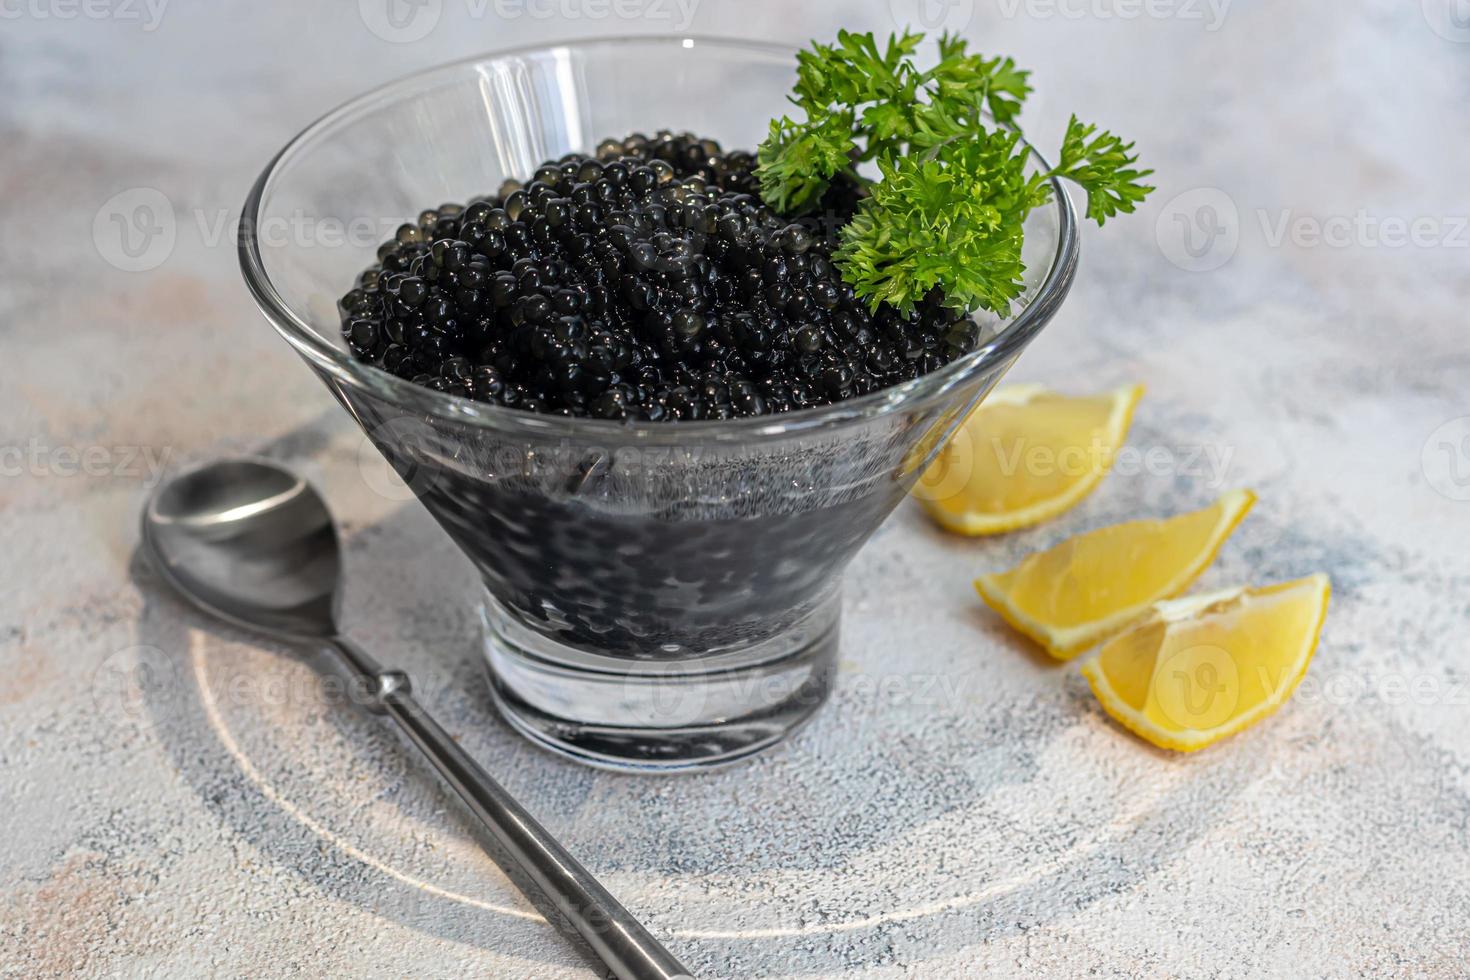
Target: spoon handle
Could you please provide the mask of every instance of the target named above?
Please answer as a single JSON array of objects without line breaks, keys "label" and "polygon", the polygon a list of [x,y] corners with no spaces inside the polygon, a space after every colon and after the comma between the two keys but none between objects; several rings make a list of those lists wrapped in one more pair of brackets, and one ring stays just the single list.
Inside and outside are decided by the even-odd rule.
[{"label": "spoon handle", "polygon": [[496,838],[619,980],[693,980],[691,975],[580,863],[446,733],[411,696],[409,678],[402,671],[382,669],[372,658],[345,638],[335,637],[330,644],[354,674],[367,683],[370,709],[393,717],[407,736],[427,757]]}]

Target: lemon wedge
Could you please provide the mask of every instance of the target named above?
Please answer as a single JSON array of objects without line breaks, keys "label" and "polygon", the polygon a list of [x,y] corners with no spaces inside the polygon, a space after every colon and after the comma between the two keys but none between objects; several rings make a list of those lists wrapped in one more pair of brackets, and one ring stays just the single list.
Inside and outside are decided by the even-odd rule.
[{"label": "lemon wedge", "polygon": [[1080,668],[1105,711],[1118,722],[1155,746],[1185,752],[1196,751],[1252,725],[1278,708],[1297,686],[1312,659],[1325,618],[1331,588],[1327,576],[1321,574],[1265,588],[1241,588],[1158,603],[1144,621],[1108,642]]},{"label": "lemon wedge", "polygon": [[1228,492],[1207,508],[1160,520],[1139,520],[1102,528],[1065,540],[1045,551],[1031,555],[1010,570],[983,576],[974,583],[982,599],[1017,629],[1039,642],[1057,659],[1067,660],[1125,627],[1147,612],[1152,603],[1179,595],[1213,560],[1221,545],[1253,505],[1257,496],[1247,489]]},{"label": "lemon wedge", "polygon": [[1126,436],[1134,410],[1144,391],[1138,384],[1095,396],[1070,398],[1037,385],[1015,385],[996,389],[961,425],[917,483],[913,491],[929,514],[944,528],[965,535],[989,535],[1035,525],[1074,506],[1102,481]]}]

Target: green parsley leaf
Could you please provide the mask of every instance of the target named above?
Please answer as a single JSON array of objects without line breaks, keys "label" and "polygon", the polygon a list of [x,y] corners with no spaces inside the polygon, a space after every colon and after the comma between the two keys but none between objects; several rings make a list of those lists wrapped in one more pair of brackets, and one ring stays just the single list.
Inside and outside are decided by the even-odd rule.
[{"label": "green parsley leaf", "polygon": [[845,277],[874,308],[885,301],[906,314],[932,289],[940,287],[946,304],[955,308],[1005,310],[1023,291],[1021,258],[1022,222],[1035,193],[1024,169],[1029,153],[1013,131],[994,130],[971,139],[943,144],[932,157],[905,156],[879,164],[883,176],[860,206],[856,217],[841,229],[842,245],[833,257],[843,268]]},{"label": "green parsley leaf", "polygon": [[[924,35],[904,31],[880,47],[873,35],[840,31],[835,44],[814,43],[798,55],[797,83],[791,100],[806,116],[799,122],[784,116],[774,121],[757,157],[762,198],[779,213],[796,214],[815,206],[839,175],[868,188],[855,216],[841,231],[842,244],[834,256],[846,280],[874,307],[887,302],[906,314],[936,290],[949,307],[1006,313],[1023,290],[1021,253],[1026,215],[1051,199],[1052,178],[1075,180],[1088,194],[1087,215],[1101,224],[1118,213],[1132,212],[1153,188],[1140,182],[1153,171],[1138,169],[1133,144],[1071,118],[1056,168],[1028,173],[1029,149],[1022,143],[1016,120],[1031,89],[1029,75],[1010,58],[973,55],[964,39],[947,33],[938,39],[939,63],[921,73],[912,59]],[[875,184],[859,174],[857,167],[875,162],[881,177]]]},{"label": "green parsley leaf", "polygon": [[937,102],[952,100],[970,101],[975,93],[982,94],[990,114],[998,125],[1008,125],[1018,116],[1023,102],[1032,90],[1028,81],[1030,72],[1019,69],[1010,57],[988,59],[967,53],[967,41],[955,35],[945,34],[939,40],[941,61],[924,76],[938,83]]},{"label": "green parsley leaf", "polygon": [[1059,163],[1049,175],[1064,177],[1081,185],[1088,193],[1087,216],[1102,226],[1108,218],[1120,213],[1132,213],[1145,196],[1155,188],[1140,182],[1154,171],[1135,169],[1138,159],[1133,150],[1134,145],[1106,131],[1098,132],[1096,125],[1082,124],[1074,114],[1070,120],[1064,140]]},{"label": "green parsley leaf", "polygon": [[868,102],[901,99],[914,91],[911,81],[914,71],[910,57],[924,35],[906,33],[890,38],[884,52],[880,53],[872,33],[860,35],[841,30],[836,46],[813,43],[811,49],[798,53],[798,79],[795,102],[813,116],[824,112],[833,105],[856,106]]},{"label": "green parsley leaf", "polygon": [[799,125],[786,117],[772,121],[768,138],[758,149],[758,170],[763,198],[775,209],[784,213],[801,211],[824,193],[832,177],[849,166],[854,147],[852,113],[839,111]]}]

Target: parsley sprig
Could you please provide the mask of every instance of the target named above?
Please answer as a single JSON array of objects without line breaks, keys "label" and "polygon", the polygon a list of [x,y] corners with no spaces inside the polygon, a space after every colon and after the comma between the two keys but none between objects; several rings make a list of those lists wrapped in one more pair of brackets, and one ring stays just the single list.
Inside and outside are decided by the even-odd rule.
[{"label": "parsley sprig", "polygon": [[[1023,291],[1021,251],[1027,214],[1051,199],[1051,177],[1071,179],[1088,193],[1087,215],[1101,224],[1118,213],[1130,213],[1153,188],[1140,182],[1153,171],[1138,169],[1133,144],[1072,117],[1055,168],[1028,173],[1029,147],[1021,143],[1016,120],[1030,90],[1029,75],[1010,59],[971,54],[964,39],[946,34],[939,39],[939,62],[922,72],[912,58],[924,35],[908,32],[890,38],[881,50],[873,35],[842,31],[833,45],[815,43],[798,54],[798,79],[791,101],[805,117],[799,122],[786,115],[773,121],[758,154],[762,196],[769,205],[787,215],[811,210],[840,175],[869,186],[854,218],[841,229],[842,244],[834,256],[846,279],[874,308],[886,302],[906,313],[937,287],[949,307],[1005,313]],[[858,168],[874,163],[881,177],[874,183],[859,176]]]}]

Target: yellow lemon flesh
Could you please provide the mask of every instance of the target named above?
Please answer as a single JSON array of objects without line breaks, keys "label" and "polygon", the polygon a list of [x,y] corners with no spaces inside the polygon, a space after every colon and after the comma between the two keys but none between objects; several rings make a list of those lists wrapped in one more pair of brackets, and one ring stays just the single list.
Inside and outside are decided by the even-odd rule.
[{"label": "yellow lemon flesh", "polygon": [[1179,595],[1211,563],[1222,544],[1255,502],[1255,493],[1238,489],[1225,494],[1209,507],[1163,520],[1140,520],[1102,528],[1066,540],[1045,551],[1029,556],[1013,569],[980,577],[974,584],[982,599],[1019,630],[1042,644],[1052,656],[1065,661],[1122,629],[1147,612],[1152,603]]},{"label": "yellow lemon flesh", "polygon": [[1327,610],[1331,585],[1320,573],[1297,581],[1256,589],[1242,588],[1159,603],[1144,621],[1110,641],[1080,668],[1105,711],[1122,725],[1156,746],[1184,752],[1198,750],[1245,728],[1276,710],[1298,685],[1315,651]]},{"label": "yellow lemon flesh", "polygon": [[994,534],[1035,525],[1074,506],[1102,480],[1124,440],[1143,387],[1136,384],[1091,397],[1065,397],[1037,385],[1015,385],[997,389],[965,420],[920,479],[913,491],[930,515],[949,531],[967,535]]}]

